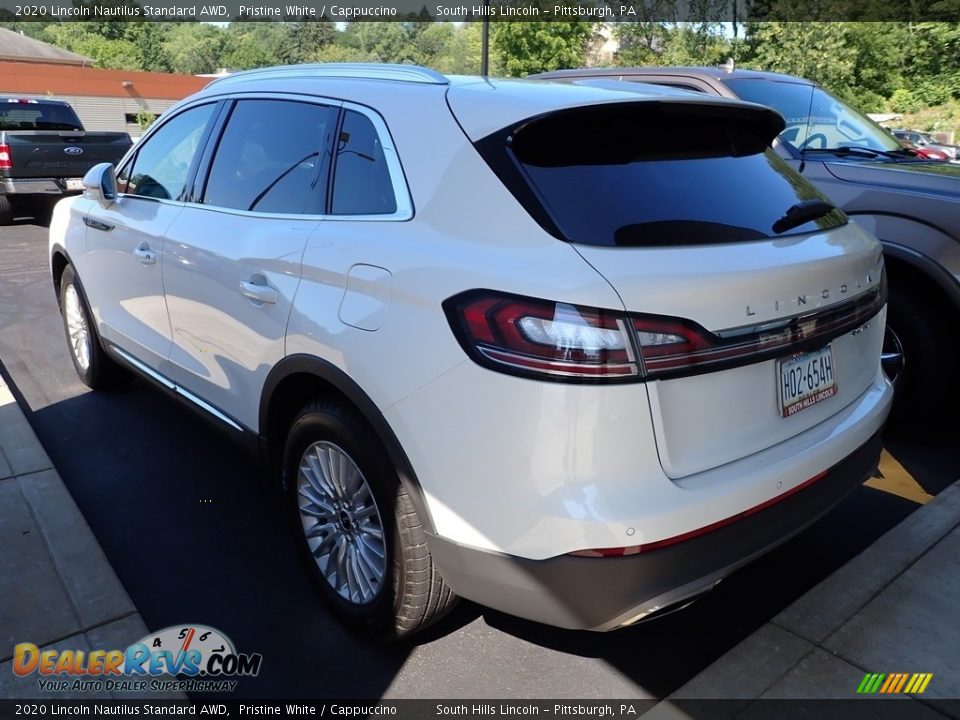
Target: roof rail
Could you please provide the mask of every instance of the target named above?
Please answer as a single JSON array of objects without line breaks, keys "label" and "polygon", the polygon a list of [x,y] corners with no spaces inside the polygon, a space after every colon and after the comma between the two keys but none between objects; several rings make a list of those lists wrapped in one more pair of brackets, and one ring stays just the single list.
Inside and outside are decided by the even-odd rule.
[{"label": "roof rail", "polygon": [[450,82],[448,78],[439,72],[422,66],[398,64],[360,63],[325,63],[323,64],[305,64],[269,67],[239,72],[214,80],[210,85],[229,83],[238,80],[295,75],[306,75],[310,77],[330,77],[386,80],[427,84],[446,85]]}]

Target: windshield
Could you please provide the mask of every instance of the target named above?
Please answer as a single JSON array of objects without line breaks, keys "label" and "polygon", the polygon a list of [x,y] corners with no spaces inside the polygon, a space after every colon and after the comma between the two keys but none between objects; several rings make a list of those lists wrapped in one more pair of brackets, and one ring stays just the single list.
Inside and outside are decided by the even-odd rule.
[{"label": "windshield", "polygon": [[895,138],[863,114],[818,87],[803,83],[774,81],[765,79],[729,79],[724,81],[739,98],[771,107],[783,115],[787,126],[779,136],[780,141],[797,150],[835,149],[856,147],[885,152],[901,151],[901,146]]},{"label": "windshield", "polygon": [[83,130],[82,125],[73,110],[68,106],[57,103],[48,103],[36,101],[11,101],[0,105],[0,130],[41,131],[64,131]]}]

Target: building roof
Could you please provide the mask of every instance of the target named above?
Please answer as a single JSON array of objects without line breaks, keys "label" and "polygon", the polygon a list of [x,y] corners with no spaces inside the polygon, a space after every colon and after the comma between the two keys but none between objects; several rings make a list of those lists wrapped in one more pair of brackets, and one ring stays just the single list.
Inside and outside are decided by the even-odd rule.
[{"label": "building roof", "polygon": [[105,69],[32,62],[7,62],[0,59],[0,94],[89,96],[142,98],[179,100],[198,91],[209,83],[209,78],[164,73]]},{"label": "building roof", "polygon": [[23,62],[36,62],[62,64],[78,66],[91,65],[93,61],[89,58],[63,49],[7,29],[0,28],[0,60],[9,60]]}]

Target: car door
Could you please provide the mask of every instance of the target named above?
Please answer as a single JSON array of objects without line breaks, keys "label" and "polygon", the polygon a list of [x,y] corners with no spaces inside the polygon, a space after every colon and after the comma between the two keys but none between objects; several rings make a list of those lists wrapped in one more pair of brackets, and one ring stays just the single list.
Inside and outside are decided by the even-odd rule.
[{"label": "car door", "polygon": [[331,148],[339,114],[339,105],[281,96],[246,96],[234,101],[195,191],[200,202],[188,204],[167,229],[163,273],[172,334],[168,368],[171,380],[213,414],[234,427],[257,428],[260,391],[271,367],[284,356],[284,338],[292,300],[300,280],[301,259],[308,239],[320,223],[327,196]]},{"label": "car door", "polygon": [[170,350],[171,334],[162,281],[163,238],[168,227],[183,210],[185,193],[204,135],[215,109],[215,103],[205,103],[177,113],[151,133],[118,170],[118,198],[106,208],[94,204],[86,217],[86,251],[75,262],[103,338],[128,356],[155,369],[165,362]]}]

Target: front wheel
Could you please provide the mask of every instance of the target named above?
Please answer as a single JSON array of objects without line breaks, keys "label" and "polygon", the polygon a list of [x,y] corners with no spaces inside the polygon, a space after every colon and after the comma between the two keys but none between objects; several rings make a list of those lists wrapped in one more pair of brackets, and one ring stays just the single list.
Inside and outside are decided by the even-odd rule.
[{"label": "front wheel", "polygon": [[0,225],[8,225],[13,222],[15,214],[13,201],[7,195],[0,195]]},{"label": "front wheel", "polygon": [[374,434],[352,409],[336,403],[317,401],[306,405],[293,421],[286,444],[284,470],[295,532],[309,571],[327,605],[344,623],[379,637],[398,638],[412,634],[442,617],[457,600],[436,569],[428,548],[424,529],[393,465]]},{"label": "front wheel", "polygon": [[73,267],[69,264],[63,271],[60,284],[60,304],[63,323],[71,359],[78,377],[84,384],[93,389],[100,389],[117,384],[126,374],[103,350],[82,289],[76,277]]}]

